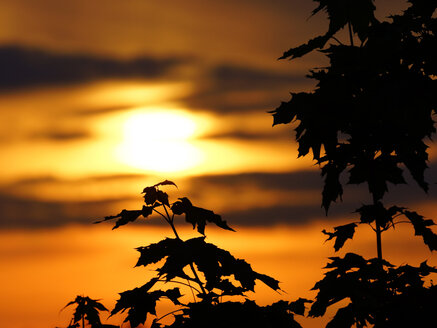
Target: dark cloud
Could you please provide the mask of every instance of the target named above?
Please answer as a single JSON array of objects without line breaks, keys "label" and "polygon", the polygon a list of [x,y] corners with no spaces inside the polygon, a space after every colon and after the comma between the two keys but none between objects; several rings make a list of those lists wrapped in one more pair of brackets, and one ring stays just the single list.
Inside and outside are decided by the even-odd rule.
[{"label": "dark cloud", "polygon": [[[306,224],[313,220],[324,218],[325,216],[324,210],[317,206],[307,205],[295,205],[289,206],[284,205],[279,206],[256,208],[222,213],[222,216],[232,225],[263,226],[268,226],[282,224],[295,225]],[[330,214],[326,219],[334,219],[343,214],[350,213],[344,208],[340,211],[336,211],[335,214]]]},{"label": "dark cloud", "polygon": [[75,116],[83,116],[81,117],[100,115],[128,110],[132,108],[132,104],[121,104],[119,105],[110,106],[98,107],[92,107],[76,109],[73,109],[70,114],[72,114]]},{"label": "dark cloud", "polygon": [[287,95],[290,90],[299,90],[304,89],[311,85],[311,82],[302,74],[279,73],[271,70],[228,65],[219,65],[209,71],[207,81],[198,81],[197,92],[181,100],[191,108],[211,109],[220,112],[225,112],[263,110],[265,111],[273,109],[279,104],[281,100],[288,100]]},{"label": "dark cloud", "polygon": [[[272,206],[262,204],[262,198],[258,206],[252,206],[248,209],[224,209],[219,212],[232,225],[253,225],[262,226],[280,224],[304,224],[316,219],[325,219],[330,220],[341,217],[358,218],[353,211],[365,203],[371,202],[366,186],[345,186],[343,201],[332,205],[328,217],[321,207],[321,195],[322,179],[318,170],[283,173],[254,173],[200,176],[176,181],[184,195],[188,196],[196,205],[203,206],[195,200],[201,198],[201,194],[207,192],[214,192],[209,197],[220,198],[223,190],[238,190],[237,198],[243,196],[244,188],[258,188],[261,198],[263,191],[288,192],[314,192],[314,203],[282,203]],[[41,183],[68,183],[52,177],[42,177],[18,181],[11,185],[3,186],[0,191],[0,228],[7,228],[19,227],[24,228],[47,227],[57,226],[72,223],[80,223],[89,224],[98,218],[117,213],[126,207],[126,202],[139,205],[129,209],[141,208],[141,199],[138,194],[130,198],[116,198],[88,201],[44,201],[22,196],[13,196],[8,191],[18,188],[30,188]],[[431,192],[427,195],[412,183],[408,185],[390,186],[390,193],[386,200],[387,204],[393,204],[408,206],[418,202],[435,202],[437,198],[437,189],[434,183],[437,179],[437,165],[433,164],[428,173],[428,178],[431,183]],[[100,183],[100,182],[145,179],[142,175],[106,175],[71,181],[72,184],[77,184],[81,181]],[[158,224],[158,220],[153,220],[148,224]],[[411,208],[421,213],[420,208]]]},{"label": "dark cloud", "polygon": [[48,175],[44,176],[38,176],[19,179],[0,187],[0,192],[6,193],[8,189],[30,188],[35,187],[42,184],[81,184],[87,182],[91,183],[120,181],[142,181],[148,178],[148,175],[140,174],[130,174],[115,174],[101,175],[89,176],[72,180],[67,180]]},{"label": "dark cloud", "polygon": [[315,171],[300,171],[280,173],[246,173],[238,174],[216,175],[207,175],[190,178],[190,182],[200,190],[206,185],[221,187],[225,186],[230,188],[245,184],[250,184],[255,185],[261,189],[268,189],[284,191],[293,190],[321,190],[322,182],[319,172],[314,170]]},{"label": "dark cloud", "polygon": [[119,200],[107,200],[87,202],[66,202],[44,201],[2,194],[0,194],[0,227],[5,228],[27,228],[50,227],[60,226],[71,223],[87,223],[91,224],[93,221],[110,213],[114,204],[118,203]]},{"label": "dark cloud", "polygon": [[[284,131],[274,130],[273,133],[254,133],[243,131],[236,131],[228,132],[213,134],[208,134],[201,137],[203,139],[230,139],[234,140],[236,139],[249,141],[253,141],[262,140],[262,141],[269,140],[284,140]],[[276,133],[278,131],[281,133]]]},{"label": "dark cloud", "polygon": [[31,135],[29,138],[34,139],[40,139],[44,140],[65,142],[66,141],[73,141],[90,138],[93,135],[88,131],[41,131]]},{"label": "dark cloud", "polygon": [[82,54],[66,54],[54,53],[36,49],[27,48],[16,46],[1,46],[0,51],[0,90],[9,90],[21,88],[50,85],[59,85],[84,82],[101,79],[114,78],[139,78],[150,79],[162,77],[171,69],[176,67],[187,61],[187,58],[173,57],[164,58],[140,57],[125,61]]},{"label": "dark cloud", "polygon": [[301,75],[293,75],[268,71],[255,68],[242,67],[227,65],[222,65],[214,68],[211,75],[214,82],[214,86],[222,91],[245,90],[257,90],[272,89],[283,86],[285,84],[289,85],[302,83],[303,79]]}]

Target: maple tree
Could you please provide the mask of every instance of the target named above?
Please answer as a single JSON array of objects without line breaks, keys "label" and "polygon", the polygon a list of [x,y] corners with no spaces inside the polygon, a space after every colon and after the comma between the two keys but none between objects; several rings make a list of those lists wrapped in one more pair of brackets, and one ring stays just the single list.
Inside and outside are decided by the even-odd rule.
[{"label": "maple tree", "polygon": [[[348,239],[353,239],[357,226],[370,225],[375,232],[377,258],[368,260],[351,252],[342,257],[332,257],[326,268],[325,277],[313,287],[318,293],[308,315],[314,317],[323,316],[329,307],[347,299],[347,305],[339,309],[326,327],[363,327],[370,325],[377,327],[436,326],[437,287],[429,282],[431,275],[436,273],[437,269],[424,262],[418,267],[406,265],[396,267],[382,257],[382,234],[404,220],[411,222],[416,236],[420,236],[431,251],[437,250],[437,236],[431,228],[435,222],[405,207],[394,205],[389,206],[384,199],[389,185],[406,184],[403,171],[407,170],[423,191],[428,191],[428,183],[425,179],[428,157],[426,141],[435,131],[433,116],[437,106],[437,20],[435,16],[437,0],[409,0],[407,9],[400,14],[391,16],[381,22],[374,16],[375,8],[373,0],[315,0],[319,5],[311,14],[326,11],[329,21],[328,32],[286,52],[279,58],[293,60],[317,49],[328,57],[329,66],[310,71],[308,77],[317,81],[316,89],[311,92],[291,93],[291,99],[272,111],[274,120],[273,125],[294,123],[299,157],[311,154],[320,168],[324,183],[322,194],[322,204],[327,214],[331,203],[341,200],[343,193],[343,176],[347,177],[347,184],[366,184],[373,201],[355,210],[359,217],[352,223],[336,227],[333,232],[323,231],[334,244],[335,251],[340,250]],[[343,29],[347,29],[348,42],[341,42],[336,35]]]},{"label": "maple tree", "polygon": [[[160,188],[167,186],[177,186],[171,181],[167,180],[143,189],[144,204],[140,210],[122,210],[118,215],[108,216],[96,223],[115,220],[113,230],[142,218],[147,219],[153,214],[159,215],[170,227],[174,235],[174,238],[167,237],[160,241],[137,249],[140,255],[135,267],[143,266],[147,267],[155,265],[156,276],[140,287],[120,293],[120,297],[110,315],[127,312],[124,322],[128,322],[132,328],[145,324],[150,315],[154,317],[151,324],[151,328],[244,327],[301,327],[293,315],[303,315],[308,300],[301,298],[293,302],[280,301],[266,306],[259,306],[245,294],[250,291],[254,293],[256,281],[260,281],[275,291],[280,292],[279,282],[270,276],[254,271],[249,263],[242,259],[235,258],[231,253],[205,241],[205,226],[210,223],[229,231],[234,231],[219,215],[210,210],[194,206],[188,198],[183,197],[174,202],[170,202],[168,194]],[[181,238],[176,228],[175,221],[180,216],[184,216],[187,223],[191,224],[201,236],[185,240]],[[92,328],[99,328],[100,321],[96,319],[96,310],[106,310],[101,304],[88,302],[92,316],[86,314]],[[164,299],[170,300],[177,309],[169,313],[157,316],[156,303]],[[193,298],[193,302],[188,302],[184,299],[180,285],[189,290]],[[71,327],[75,327],[78,318],[84,318],[84,311],[76,311]],[[172,315],[174,319],[171,324],[162,323],[162,319]],[[169,284],[177,286],[172,288],[163,288]]]}]

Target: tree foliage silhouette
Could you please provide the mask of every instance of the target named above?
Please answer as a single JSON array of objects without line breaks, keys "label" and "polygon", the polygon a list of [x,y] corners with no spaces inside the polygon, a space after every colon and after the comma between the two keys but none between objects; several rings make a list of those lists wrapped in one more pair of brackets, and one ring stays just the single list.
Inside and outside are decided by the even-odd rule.
[{"label": "tree foliage silhouette", "polygon": [[[317,81],[316,89],[311,92],[291,93],[291,100],[284,102],[273,111],[274,125],[294,123],[299,157],[306,156],[311,152],[324,178],[322,204],[327,214],[331,203],[342,199],[343,191],[342,175],[348,176],[347,184],[367,184],[373,202],[357,209],[358,221],[334,228],[333,232],[323,231],[333,243],[336,252],[349,240],[353,238],[356,228],[363,224],[370,225],[375,232],[376,240],[377,258],[367,260],[356,254],[348,253],[343,258],[333,257],[326,267],[325,277],[313,287],[319,292],[308,314],[314,317],[324,315],[327,308],[342,300],[349,300],[348,305],[340,309],[326,327],[364,327],[369,324],[378,327],[437,326],[437,289],[432,283],[426,282],[437,270],[424,262],[417,268],[407,265],[396,267],[384,260],[382,253],[382,233],[405,219],[412,224],[416,235],[420,236],[431,251],[437,250],[437,237],[431,228],[434,222],[404,207],[384,205],[383,200],[390,184],[406,184],[403,171],[407,170],[423,191],[429,191],[424,175],[428,159],[426,139],[430,139],[435,130],[433,117],[437,106],[437,21],[435,17],[437,0],[410,0],[408,8],[400,14],[391,16],[385,21],[378,21],[374,15],[375,7],[372,0],[316,0],[319,4],[312,15],[324,10],[328,13],[329,27],[326,33],[285,52],[279,59],[295,59],[317,49],[328,57],[330,66],[310,71],[308,77]],[[335,35],[344,28],[349,32],[349,44],[342,43]]]},{"label": "tree foliage silhouette", "polygon": [[[113,230],[142,218],[147,219],[154,213],[159,215],[171,228],[175,238],[166,238],[158,242],[137,249],[140,255],[135,267],[141,266],[148,267],[155,264],[156,276],[140,287],[120,293],[120,297],[110,315],[127,312],[125,320],[133,328],[145,323],[150,315],[155,316],[150,327],[158,328],[237,327],[302,327],[294,320],[294,314],[303,315],[308,300],[301,298],[294,302],[280,301],[268,306],[260,306],[246,296],[247,292],[254,291],[256,282],[260,281],[275,291],[280,291],[279,282],[270,276],[256,272],[245,260],[236,258],[227,251],[205,241],[205,229],[207,224],[213,224],[225,230],[234,231],[220,216],[212,211],[195,206],[184,196],[171,204],[168,194],[160,189],[165,186],[177,186],[172,182],[167,180],[143,189],[144,204],[140,210],[122,210],[119,214],[107,217],[95,223],[115,220]],[[184,240],[180,237],[174,221],[180,216],[184,216],[186,222],[191,224],[202,236]],[[158,318],[156,308],[157,302],[163,299],[169,299],[177,309]],[[181,284],[190,290],[194,301],[185,302],[180,288]],[[170,315],[175,318],[170,325],[162,323],[161,319]],[[173,288],[164,288],[168,283],[178,285]],[[229,296],[238,300],[228,300]]]},{"label": "tree foliage silhouette", "polygon": [[100,316],[100,311],[108,311],[104,305],[97,301],[85,296],[77,296],[74,301],[69,302],[64,308],[64,309],[72,305],[77,304],[71,320],[67,328],[77,328],[81,327],[86,328],[85,319],[91,328],[116,328],[116,326],[110,325],[105,325],[101,323]]}]

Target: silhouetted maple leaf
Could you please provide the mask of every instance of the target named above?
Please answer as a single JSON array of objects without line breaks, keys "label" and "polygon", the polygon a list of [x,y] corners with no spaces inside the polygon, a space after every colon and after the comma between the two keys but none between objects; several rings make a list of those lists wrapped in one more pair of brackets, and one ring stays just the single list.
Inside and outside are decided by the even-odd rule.
[{"label": "silhouetted maple leaf", "polygon": [[[168,281],[177,277],[192,280],[183,270],[191,264],[196,265],[197,269],[204,274],[206,282],[205,287],[209,290],[217,289],[221,290],[223,294],[229,295],[250,290],[253,292],[256,280],[260,280],[274,290],[279,290],[279,282],[269,276],[255,272],[247,262],[243,260],[234,258],[229,252],[219,248],[214,245],[204,241],[205,237],[199,237],[183,241],[179,239],[174,239],[168,238],[156,244],[152,244],[146,247],[141,247],[137,249],[141,254],[136,266],[146,266],[165,259],[164,263],[157,271],[159,275],[164,277]],[[229,282],[228,278],[232,277],[241,284],[242,290]]]},{"label": "silhouetted maple leaf", "polygon": [[292,48],[284,52],[282,56],[277,59],[285,59],[287,58],[292,59],[296,58],[301,57],[312,51],[316,49],[319,49],[324,47],[326,43],[333,35],[329,30],[325,35],[319,36],[312,39],[308,41],[308,42],[297,47]]},{"label": "silhouetted maple leaf", "polygon": [[355,228],[358,226],[354,223],[350,223],[345,225],[334,227],[334,233],[328,232],[324,229],[321,231],[325,234],[329,236],[327,240],[326,241],[330,240],[334,238],[335,238],[334,248],[336,252],[337,251],[341,248],[342,248],[347,239],[352,239],[355,232]]},{"label": "silhouetted maple leaf", "polygon": [[168,206],[169,206],[169,203],[168,198],[169,200],[168,194],[160,190],[157,187],[153,186],[151,187],[147,187],[143,189],[145,203],[148,205],[153,205],[157,201]]},{"label": "silhouetted maple leaf", "polygon": [[404,210],[403,212],[408,219],[409,219],[413,226],[415,231],[415,235],[419,235],[422,236],[424,243],[428,246],[431,251],[437,250],[437,235],[428,227],[436,224],[430,219],[425,220],[424,217],[412,211]]},{"label": "silhouetted maple leaf", "polygon": [[77,296],[75,300],[68,303],[64,308],[76,304],[76,308],[73,317],[72,322],[68,327],[78,327],[80,322],[83,318],[87,320],[91,328],[101,328],[101,323],[99,313],[99,311],[108,311],[98,300],[94,300],[88,297],[84,296]]},{"label": "silhouetted maple leaf", "polygon": [[182,240],[174,238],[166,238],[157,243],[153,243],[145,247],[140,247],[136,248],[141,254],[136,266],[147,266],[158,262],[167,256],[174,253],[177,250],[181,248],[184,244]]},{"label": "silhouetted maple leaf", "polygon": [[172,185],[176,187],[177,189],[177,186],[173,181],[165,180],[161,182],[154,185],[153,187],[158,187],[162,185]]},{"label": "silhouetted maple leaf", "polygon": [[322,176],[325,176],[325,182],[324,187],[322,193],[322,205],[325,209],[327,214],[331,202],[335,202],[339,198],[341,199],[343,193],[343,189],[340,180],[340,174],[344,167],[335,165],[334,163],[329,163],[322,167]]},{"label": "silhouetted maple leaf", "polygon": [[124,209],[118,214],[114,216],[108,216],[106,217],[102,220],[94,222],[95,223],[100,223],[105,221],[119,218],[118,219],[115,224],[116,225],[112,228],[113,230],[121,226],[127,224],[127,223],[135,221],[139,216],[143,216],[145,218],[152,214],[154,206],[142,206],[144,207],[140,210],[128,210]]},{"label": "silhouetted maple leaf", "polygon": [[198,207],[192,205],[191,201],[187,198],[183,197],[172,205],[171,209],[173,213],[178,215],[185,214],[185,220],[193,225],[193,229],[197,227],[198,232],[204,235],[205,230],[206,222],[210,222],[215,224],[219,227],[226,230],[236,231],[227,225],[226,221],[222,220],[220,215],[216,214],[212,211],[208,210]]},{"label": "silhouetted maple leaf", "polygon": [[319,11],[324,10],[328,13],[328,17],[330,22],[328,30],[324,35],[318,36],[310,40],[306,43],[294,48],[292,48],[285,52],[279,59],[283,59],[287,58],[292,59],[300,57],[316,49],[323,48],[329,39],[332,37],[347,24],[350,23],[354,32],[357,34],[361,41],[364,41],[367,37],[370,25],[377,22],[374,13],[375,7],[372,0],[356,0],[353,3],[347,0],[316,0],[320,5],[312,12],[312,16],[318,13]]},{"label": "silhouetted maple leaf", "polygon": [[156,315],[156,302],[163,297],[170,299],[175,305],[179,305],[181,303],[177,300],[182,296],[178,288],[170,289],[165,291],[161,290],[149,291],[155,283],[157,279],[153,279],[141,287],[130,290],[120,293],[120,298],[111,312],[111,316],[119,312],[123,312],[128,310],[128,314],[124,321],[130,323],[131,327],[136,327],[140,324],[144,324],[147,318],[148,314]]},{"label": "silhouetted maple leaf", "polygon": [[365,40],[370,24],[376,22],[376,19],[374,15],[375,7],[372,0],[357,0],[352,3],[347,0],[315,0],[321,4],[312,12],[312,15],[316,15],[319,11],[324,10],[328,13],[328,17],[330,21],[329,30],[333,35],[348,23],[352,25],[353,30],[363,42]]}]

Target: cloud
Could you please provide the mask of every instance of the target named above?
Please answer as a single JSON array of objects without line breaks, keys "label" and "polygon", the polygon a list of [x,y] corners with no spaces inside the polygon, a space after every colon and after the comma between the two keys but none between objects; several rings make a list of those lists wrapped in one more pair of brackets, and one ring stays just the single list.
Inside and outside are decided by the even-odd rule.
[{"label": "cloud", "polygon": [[132,108],[132,104],[122,104],[118,105],[109,106],[91,107],[86,107],[73,110],[72,111],[72,115],[80,117],[83,117],[92,116],[110,114],[110,113],[127,111],[128,110]]},{"label": "cloud", "polygon": [[207,78],[197,81],[196,92],[189,96],[182,99],[190,108],[210,109],[219,112],[230,113],[236,111],[242,111],[267,110],[274,109],[287,95],[290,90],[305,89],[310,84],[303,74],[280,73],[271,70],[233,65],[218,65],[207,72]]},{"label": "cloud", "polygon": [[120,211],[116,206],[129,199],[109,199],[97,201],[46,201],[14,196],[10,195],[0,194],[0,228],[41,228],[61,226],[68,224],[75,223],[90,224],[98,219],[110,214],[114,214]]},{"label": "cloud", "polygon": [[322,184],[322,180],[318,171],[293,171],[295,172],[273,173],[249,173],[235,174],[198,176],[190,179],[190,183],[200,189],[205,188],[207,185],[212,186],[225,187],[233,188],[239,185],[246,184],[255,185],[261,189],[288,190],[321,190]]},{"label": "cloud", "polygon": [[281,130],[280,133],[276,133],[277,130],[270,132],[262,132],[256,133],[252,132],[242,131],[235,130],[235,131],[219,133],[211,134],[207,134],[201,137],[203,139],[231,139],[235,140],[236,139],[241,140],[252,141],[263,140],[261,141],[270,140],[279,140],[284,141],[284,134]]},{"label": "cloud", "polygon": [[[126,60],[111,58],[88,54],[51,52],[47,50],[11,45],[2,45],[0,49],[0,92],[33,87],[68,85],[106,79],[147,79],[174,78],[190,80],[194,85],[194,92],[178,100],[186,104],[188,108],[223,112],[265,110],[274,109],[282,100],[286,100],[289,91],[304,89],[311,83],[300,73],[285,73],[266,68],[259,68],[233,64],[217,64],[213,66],[208,66],[192,57],[173,55],[161,57],[142,56]],[[122,104],[98,109],[90,109],[90,114],[108,112],[119,110],[129,107]],[[192,70],[175,70],[187,65],[191,65]],[[193,77],[189,74],[193,69],[197,72]]]},{"label": "cloud", "polygon": [[301,83],[303,79],[302,79],[301,75],[287,74],[252,68],[227,65],[221,65],[216,67],[212,71],[212,77],[214,80],[216,87],[221,90],[251,90],[258,89],[262,90],[267,88],[272,89],[283,86],[285,84],[292,84]]},{"label": "cloud", "polygon": [[[347,217],[359,219],[354,210],[363,204],[371,202],[366,186],[346,186],[343,201],[332,205],[328,217],[321,207],[321,195],[322,179],[318,170],[281,173],[254,173],[200,176],[175,180],[180,189],[168,188],[172,197],[188,196],[195,205],[213,210],[233,225],[268,226],[279,224],[305,224],[315,220],[328,220]],[[140,190],[148,184],[156,184],[155,178],[135,175],[105,175],[75,180],[62,180],[51,177],[29,178],[4,186],[0,190],[0,228],[18,228],[52,227],[73,223],[89,224],[96,219],[118,213],[123,209],[140,209],[142,204]],[[29,190],[45,184],[52,184],[53,188],[73,188],[81,184],[87,184],[97,188],[109,182],[115,183],[121,188],[127,186],[136,192],[126,196],[105,196],[101,199],[85,200],[42,200],[27,196],[18,196],[17,190]],[[388,205],[394,204],[411,207],[421,213],[421,209],[413,206],[418,203],[435,202],[437,198],[437,191],[434,184],[431,185],[431,191],[427,197],[418,187],[411,183],[410,185],[391,187],[386,201]],[[437,177],[437,165],[433,164],[427,177],[433,184]],[[155,219],[148,224],[158,224]]]},{"label": "cloud", "polygon": [[157,58],[144,56],[126,60],[120,60],[100,57],[83,54],[65,54],[50,52],[42,50],[11,45],[0,46],[0,69],[2,73],[0,77],[0,90],[11,90],[15,89],[51,85],[61,85],[85,82],[101,79],[115,78],[119,79],[134,78],[153,79],[163,77],[172,69],[188,61],[188,58],[177,57]]},{"label": "cloud", "polygon": [[42,186],[40,185],[45,185],[49,184],[56,188],[63,186],[69,187],[78,185],[82,185],[90,183],[94,184],[105,183],[110,183],[114,182],[118,183],[129,182],[129,181],[134,182],[138,181],[142,182],[150,178],[149,175],[128,173],[124,174],[120,173],[121,174],[115,174],[99,175],[76,178],[77,179],[64,179],[49,175],[27,177],[20,179],[1,185],[0,186],[0,195],[2,192],[5,196],[10,191],[15,192],[22,190],[32,188],[36,190]]},{"label": "cloud", "polygon": [[[71,180],[66,180],[49,176],[33,177],[19,180],[0,187],[0,228],[27,228],[60,226],[71,223],[78,223],[87,224],[98,218],[117,213],[125,208],[130,209],[140,208],[142,203],[140,192],[145,183],[154,184],[156,178],[141,175],[129,174],[121,175],[101,175]],[[251,196],[254,190],[258,198],[265,198],[272,193],[285,193],[293,189],[301,192],[305,190],[317,192],[320,185],[320,176],[311,172],[301,172],[297,173],[282,173],[278,174],[256,173],[203,176],[180,179],[176,182],[180,189],[167,188],[171,194],[188,196],[196,205],[214,210],[227,218],[232,218],[232,223],[236,225],[246,224],[269,225],[285,220],[285,209],[266,206],[272,215],[273,221],[262,220],[263,214],[266,209],[256,208],[252,210],[242,210],[240,206],[231,205],[228,195],[238,189],[241,197]],[[44,187],[60,191],[67,189],[74,190],[82,185],[91,186],[93,190],[103,188],[109,183],[135,190],[131,184],[141,185],[135,194],[121,197],[117,196],[104,195],[102,199],[80,200],[59,199],[55,200],[44,200],[31,195],[38,195],[37,191]],[[248,207],[261,201],[253,198],[247,205],[244,201],[243,207]],[[224,211],[216,204],[227,204]],[[302,217],[295,219],[305,221],[308,217]],[[316,204],[316,211],[321,209]],[[291,224],[294,218],[289,218]],[[213,198],[215,202],[208,202]],[[238,201],[239,197],[233,197]]]},{"label": "cloud", "polygon": [[91,137],[92,135],[90,132],[86,131],[82,131],[76,130],[78,131],[42,131],[35,133],[30,136],[31,139],[38,139],[63,142],[68,141],[72,141],[86,139]]}]

